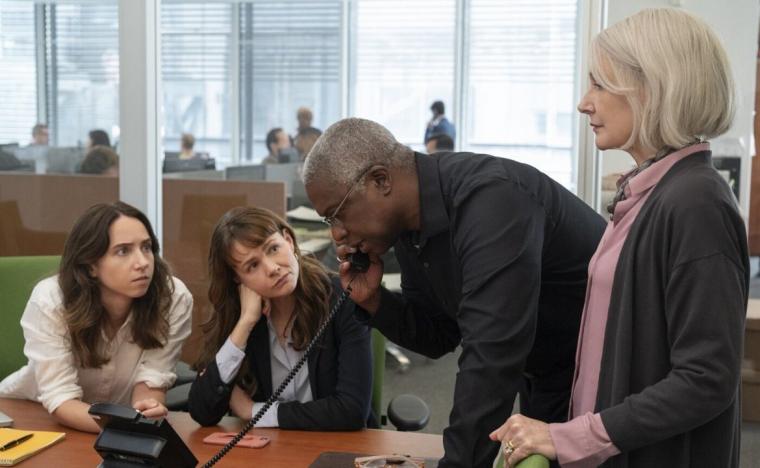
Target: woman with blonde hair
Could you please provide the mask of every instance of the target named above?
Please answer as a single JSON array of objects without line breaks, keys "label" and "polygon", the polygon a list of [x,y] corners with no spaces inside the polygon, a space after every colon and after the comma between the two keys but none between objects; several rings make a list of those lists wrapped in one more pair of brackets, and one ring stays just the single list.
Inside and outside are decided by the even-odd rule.
[{"label": "woman with blonde hair", "polygon": [[[337,277],[332,277],[316,259],[300,254],[292,227],[272,212],[262,208],[243,207],[230,210],[219,221],[213,231],[209,255],[211,317],[203,326],[205,342],[198,365],[201,373],[191,387],[189,405],[191,417],[203,425],[215,425],[229,411],[242,419],[251,419],[295,366],[343,291]],[[307,363],[286,386],[284,392],[254,426],[307,430],[357,430],[366,426],[370,412],[372,368],[369,329],[354,318],[354,303],[346,299],[309,356]]]},{"label": "woman with blonde hair", "polygon": [[176,378],[174,371],[184,341],[190,334],[193,301],[189,291],[179,279],[172,277],[168,266],[159,255],[159,243],[146,216],[134,207],[121,202],[94,205],[76,221],[66,241],[58,275],[43,280],[35,286],[21,319],[25,340],[24,352],[29,363],[0,382],[0,396],[37,400],[62,424],[82,431],[99,432],[100,428],[88,413],[90,403],[109,402],[132,406],[148,417],[166,416],[165,394]]},{"label": "woman with blonde hair", "polygon": [[601,32],[591,44],[590,87],[577,109],[589,117],[599,149],[623,148],[638,166],[619,180],[617,193],[609,209],[610,222],[589,267],[589,281],[579,337],[569,422],[548,424],[516,415],[491,434],[492,439],[502,441],[507,462],[512,466],[530,453],[541,453],[565,467],[607,466],[614,467],[734,467],[739,465],[740,420],[740,369],[749,272],[745,227],[730,188],[712,166],[709,140],[728,131],[734,115],[734,88],[727,57],[718,39],[704,22],[684,12],[672,9],[646,9]]}]

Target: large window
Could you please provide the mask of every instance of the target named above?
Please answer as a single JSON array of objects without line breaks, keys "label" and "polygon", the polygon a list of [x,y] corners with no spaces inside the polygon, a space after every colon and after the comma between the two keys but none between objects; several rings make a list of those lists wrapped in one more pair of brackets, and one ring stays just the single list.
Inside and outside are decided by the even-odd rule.
[{"label": "large window", "polygon": [[292,136],[297,128],[296,112],[299,107],[309,107],[314,115],[313,126],[322,129],[341,117],[341,95],[340,91],[342,2],[337,0],[259,0],[241,5],[240,22],[241,109],[242,159],[258,160],[267,155],[265,136],[270,129],[280,127]]},{"label": "large window", "polygon": [[468,149],[512,158],[531,164],[544,171],[569,188],[575,189],[577,163],[574,149],[575,89],[577,9],[577,0],[538,0],[533,2],[494,0],[472,0],[469,11],[468,86],[466,91],[467,101],[465,108],[466,130],[463,144]]},{"label": "large window", "polygon": [[17,143],[24,145],[30,141],[32,127],[37,121],[36,61],[35,56],[35,30],[34,26],[35,8],[33,3],[26,1],[4,1],[0,7],[0,69],[5,70],[0,75],[0,101],[4,110],[0,113],[0,143]]},{"label": "large window", "polygon": [[[195,2],[168,2],[162,6],[162,62],[164,97],[164,142],[166,150],[177,151],[181,133],[192,133],[196,140],[196,151],[206,152],[217,160],[217,168],[235,161],[235,150],[242,161],[258,161],[267,155],[265,137],[270,128],[281,127],[290,135],[296,131],[296,112],[299,107],[309,107],[314,115],[313,126],[323,128],[341,117],[341,29],[343,2],[336,0],[256,0],[258,1],[202,4]],[[240,137],[240,145],[236,151],[233,139],[236,132]]]},{"label": "large window", "polygon": [[354,31],[355,47],[352,51],[353,99],[353,115],[379,121],[404,143],[421,150],[427,121],[431,118],[430,105],[434,100],[442,100],[451,110],[454,95],[456,11],[456,0],[364,0],[356,2],[355,26]]},{"label": "large window", "polygon": [[[0,91],[0,144],[17,143],[3,146],[0,164],[0,256],[61,254],[67,236],[77,218],[94,203],[116,201],[119,193],[118,160],[111,151],[102,149],[90,154],[85,147],[90,129],[103,129],[114,144],[119,138],[119,82],[118,11],[116,0],[15,1],[1,0],[0,5]],[[43,131],[32,145],[32,128],[37,122],[48,124],[49,136],[46,142]]]},{"label": "large window", "polygon": [[[443,100],[448,118],[457,126],[457,148],[517,159],[532,164],[575,191],[577,176],[575,95],[577,62],[578,0],[349,0],[237,0],[209,2],[164,0],[161,13],[164,147],[177,152],[182,132],[195,135],[196,149],[216,159],[218,168],[240,161],[259,161],[268,153],[263,141],[270,128],[281,127],[292,136],[296,132],[296,109],[308,106],[314,113],[313,126],[323,129],[340,118],[349,115],[373,119],[387,126],[401,141],[420,150],[432,101]],[[101,127],[118,140],[118,24],[116,0],[33,3],[9,0],[0,8],[0,58],[15,74],[0,76],[0,94],[14,111],[14,118],[0,115],[0,141],[28,141],[30,128],[38,120],[51,124],[51,143],[69,146],[84,144],[88,130]]]},{"label": "large window", "polygon": [[63,3],[50,6],[46,17],[48,68],[48,102],[50,118],[55,130],[55,144],[62,146],[80,146],[86,144],[88,132],[93,129],[102,129],[110,135],[113,144],[118,140],[119,107],[118,103],[119,91],[118,14],[116,2],[112,0],[79,4],[69,4]]},{"label": "large window", "polygon": [[93,129],[104,129],[114,142],[119,135],[118,118],[119,109],[118,9],[115,0],[83,0],[76,2],[38,2],[9,0],[0,3],[0,65],[5,72],[0,77],[0,95],[4,111],[0,117],[0,143],[16,142],[23,146],[31,140],[31,127],[39,121],[50,126],[50,144],[60,146],[85,146],[88,132]]},{"label": "large window", "polygon": [[194,151],[207,153],[221,163],[230,161],[232,157],[231,135],[232,127],[231,90],[231,67],[233,24],[233,5],[214,3],[207,4],[166,2],[162,6],[161,19],[162,33],[161,38],[162,58],[164,118],[164,148],[168,151],[179,151],[180,140],[182,133],[191,133],[196,141]]}]

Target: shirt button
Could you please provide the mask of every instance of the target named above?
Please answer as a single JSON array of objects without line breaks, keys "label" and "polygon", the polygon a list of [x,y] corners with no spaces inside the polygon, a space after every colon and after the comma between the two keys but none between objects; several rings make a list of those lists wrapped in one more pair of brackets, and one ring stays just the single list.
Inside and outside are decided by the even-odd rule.
[{"label": "shirt button", "polygon": [[429,268],[429,264],[428,262],[424,262],[423,264],[425,268]]}]

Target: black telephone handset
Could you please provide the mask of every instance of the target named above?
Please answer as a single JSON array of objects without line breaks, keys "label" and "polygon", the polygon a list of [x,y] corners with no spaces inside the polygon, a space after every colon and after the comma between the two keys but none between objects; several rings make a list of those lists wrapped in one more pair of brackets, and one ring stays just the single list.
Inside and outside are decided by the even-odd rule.
[{"label": "black telephone handset", "polygon": [[[296,376],[300,369],[307,360],[312,350],[323,334],[328,326],[349,296],[351,292],[351,284],[352,279],[339,297],[326,319],[320,326],[311,341],[304,350],[304,354],[293,367],[280,385],[272,394],[256,414],[246,424],[235,437],[230,440],[222,449],[207,462],[203,466],[203,468],[209,468],[221,460],[254,426],[261,418],[287,387],[293,378]],[[362,273],[367,271],[370,265],[370,260],[368,254],[359,251],[348,256],[351,264],[351,271],[358,273]]]},{"label": "black telephone handset", "polygon": [[89,409],[89,413],[102,429],[95,442],[95,450],[103,457],[102,468],[119,467],[195,467],[198,461],[186,445],[173,429],[166,419],[153,420],[145,417],[131,407],[109,403],[94,403]]},{"label": "black telephone handset", "polygon": [[358,273],[363,273],[368,271],[371,262],[368,254],[357,250],[355,253],[348,255],[348,260],[351,265],[350,270]]}]

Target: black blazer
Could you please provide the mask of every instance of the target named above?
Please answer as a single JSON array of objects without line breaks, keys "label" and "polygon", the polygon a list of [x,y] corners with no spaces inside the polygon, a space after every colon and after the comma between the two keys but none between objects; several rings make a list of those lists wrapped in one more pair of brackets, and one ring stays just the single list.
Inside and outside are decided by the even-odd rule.
[{"label": "black blazer", "polygon": [[[372,360],[369,328],[358,322],[354,316],[355,304],[349,299],[343,305],[308,358],[309,381],[314,400],[306,403],[294,401],[279,403],[278,420],[280,428],[286,429],[334,431],[357,430],[363,428],[369,417],[372,386]],[[204,426],[216,425],[229,411],[229,401],[234,383],[224,384],[220,377],[215,358],[192,384],[189,396],[189,408],[192,419]],[[262,317],[249,336],[246,352],[250,369],[257,382],[257,389],[252,399],[256,402],[264,402],[273,392],[271,375],[269,342],[266,317]],[[334,277],[331,307],[336,303],[339,294],[343,293],[338,280]]]}]

